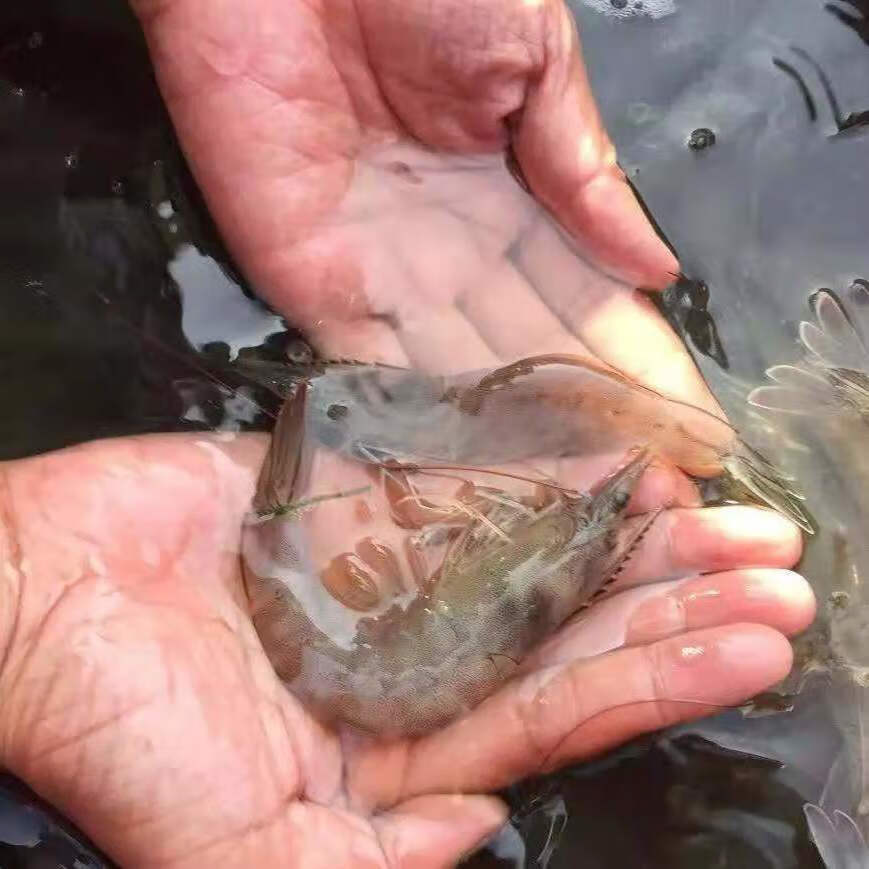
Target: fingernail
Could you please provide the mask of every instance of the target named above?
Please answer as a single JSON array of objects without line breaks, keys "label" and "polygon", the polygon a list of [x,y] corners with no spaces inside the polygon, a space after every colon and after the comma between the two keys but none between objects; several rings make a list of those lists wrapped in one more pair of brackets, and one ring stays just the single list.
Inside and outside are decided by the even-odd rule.
[{"label": "fingernail", "polygon": [[752,570],[748,575],[748,580],[746,584],[746,595],[753,597],[775,597],[790,606],[802,608],[809,606],[814,606],[814,594],[810,585],[802,576],[792,571],[784,569],[765,568]]},{"label": "fingernail", "polygon": [[789,520],[772,510],[746,506],[735,506],[721,509],[729,511],[724,514],[730,535],[735,539],[752,542],[764,541],[767,548],[784,549],[789,553],[794,551],[794,558],[798,557],[798,550],[800,538],[799,529]]},{"label": "fingernail", "polygon": [[802,544],[799,530],[788,520],[771,511],[759,508],[734,505],[708,508],[697,511],[683,511],[667,527],[669,543],[676,564],[706,571],[765,565],[772,567],[791,567],[799,558]]}]

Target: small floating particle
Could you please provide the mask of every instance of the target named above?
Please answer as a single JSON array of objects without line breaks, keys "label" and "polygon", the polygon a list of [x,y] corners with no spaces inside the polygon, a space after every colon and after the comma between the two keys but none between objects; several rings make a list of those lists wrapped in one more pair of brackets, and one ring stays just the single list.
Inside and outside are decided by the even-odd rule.
[{"label": "small floating particle", "polygon": [[843,609],[847,608],[850,602],[850,595],[845,591],[839,590],[832,593],[829,598],[830,604],[837,609]]},{"label": "small floating particle", "polygon": [[708,128],[696,128],[690,135],[688,141],[688,147],[694,150],[702,150],[710,147],[715,144],[716,140],[715,132]]},{"label": "small floating particle", "polygon": [[612,7],[618,9],[622,9],[626,8],[627,4],[627,0],[610,0]]}]

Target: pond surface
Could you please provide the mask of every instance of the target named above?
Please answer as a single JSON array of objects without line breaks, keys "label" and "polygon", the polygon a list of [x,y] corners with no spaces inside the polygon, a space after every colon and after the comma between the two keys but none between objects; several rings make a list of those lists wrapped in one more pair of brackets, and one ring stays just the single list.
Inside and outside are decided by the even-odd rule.
[{"label": "pond surface", "polygon": [[[842,293],[855,279],[869,277],[866,138],[869,134],[869,10],[857,0],[699,0],[575,1],[593,86],[627,172],[688,276],[666,295],[666,310],[728,414],[774,459],[797,475],[819,528],[802,565],[822,600],[844,590],[853,611],[869,604],[862,579],[869,570],[869,551],[862,542],[869,508],[855,427],[838,440],[806,419],[783,420],[751,410],[745,399],[771,365],[799,360],[798,323],[812,318],[808,297],[821,286]],[[0,197],[0,334],[1,458],[20,457],[99,437],[152,431],[266,428],[255,390],[217,385],[189,363],[191,345],[218,367],[247,347],[271,359],[294,330],[253,298],[223,249],[173,139],[135,23],[118,2],[39,1],[0,11]],[[865,700],[853,677],[869,660],[861,635],[841,632],[838,647],[847,667],[806,677],[800,669],[783,689],[797,693],[784,712],[746,717],[736,711],[636,742],[601,760],[510,789],[513,823],[470,864],[479,866],[815,868],[822,865],[807,833],[802,807],[807,800],[855,814],[865,786],[859,730]],[[11,868],[110,865],[47,809],[10,781],[0,785],[0,865]],[[823,618],[798,647],[804,663],[816,666],[832,630]]]}]

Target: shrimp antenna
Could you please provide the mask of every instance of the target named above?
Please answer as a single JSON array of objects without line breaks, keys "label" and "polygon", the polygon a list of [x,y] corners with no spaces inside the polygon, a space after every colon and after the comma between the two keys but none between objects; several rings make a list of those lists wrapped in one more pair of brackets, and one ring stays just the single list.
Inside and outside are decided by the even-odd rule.
[{"label": "shrimp antenna", "polygon": [[[114,319],[143,339],[155,346],[167,356],[175,359],[183,363],[215,384],[226,389],[233,389],[230,385],[196,361],[193,355],[184,353],[173,348],[161,340],[138,328],[124,316],[113,310],[112,315]],[[277,415],[263,407],[258,402],[251,400],[252,404],[263,414],[273,420],[277,420]],[[249,382],[254,383],[253,378],[247,376],[241,371],[241,376]]]},{"label": "shrimp antenna", "polygon": [[726,711],[739,710],[745,711],[751,704],[751,698],[740,704],[730,705],[694,699],[670,698],[659,698],[623,702],[599,711],[585,718],[568,731],[543,758],[539,768],[540,773],[554,770],[553,762],[564,745],[585,727],[610,714],[631,707],[640,707],[650,705],[657,708],[654,729],[658,730],[668,724],[660,724],[662,720],[674,725],[678,720],[667,711],[667,704],[680,704],[700,707],[705,712],[699,712],[696,717],[703,717],[710,710]]},{"label": "shrimp antenna", "polygon": [[409,472],[457,471],[474,472],[498,476],[546,486],[568,494],[579,495],[579,490],[570,487],[562,486],[554,482],[510,472],[474,467],[451,465],[421,465],[414,463],[405,464],[397,462],[375,462],[376,466],[389,470],[403,470]]}]

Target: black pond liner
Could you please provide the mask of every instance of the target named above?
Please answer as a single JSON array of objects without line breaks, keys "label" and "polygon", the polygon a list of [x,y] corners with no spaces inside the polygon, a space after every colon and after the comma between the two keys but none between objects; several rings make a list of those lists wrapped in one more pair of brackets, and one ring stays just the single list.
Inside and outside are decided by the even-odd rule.
[{"label": "black pond liner", "polygon": [[[0,9],[0,334],[0,396],[7,411],[0,423],[0,459],[25,456],[99,437],[152,431],[212,429],[233,412],[219,388],[185,364],[190,345],[181,326],[182,297],[167,267],[180,242],[192,242],[207,264],[216,262],[238,298],[227,297],[227,323],[238,309],[262,330],[261,357],[273,359],[292,329],[254,300],[226,255],[181,157],[156,89],[142,39],[124,4],[113,0],[34,0]],[[573,0],[594,88],[625,169],[667,241],[678,251],[686,274],[660,302],[724,406],[739,423],[745,416],[744,397],[732,384],[761,383],[765,367],[795,357],[794,327],[808,315],[807,296],[817,286],[840,287],[869,272],[866,136],[869,107],[869,27],[859,0],[677,0],[673,3]],[[467,863],[474,866],[790,869],[822,865],[807,836],[801,805],[820,798],[825,776],[843,749],[835,686],[818,680],[797,696],[791,712],[745,719],[734,711],[669,733],[647,737],[593,763],[516,785],[504,794],[513,812],[510,826]],[[0,868],[109,866],[74,829],[13,779],[0,779]],[[838,528],[859,539],[864,506],[833,459],[800,468]],[[823,594],[839,588],[839,571],[861,566],[860,555],[832,558],[833,537],[822,532],[810,546],[803,566]],[[219,368],[233,336],[214,332],[203,351]],[[191,398],[166,387],[180,377],[190,383],[198,413],[188,414]],[[266,428],[265,418],[240,414],[237,428]],[[153,340],[178,351],[176,355],[152,353]]]},{"label": "black pond liner", "polygon": [[115,864],[99,852],[83,835],[52,808],[41,800],[20,782],[5,774],[0,774],[0,865],[5,869],[94,869],[115,869]]}]

